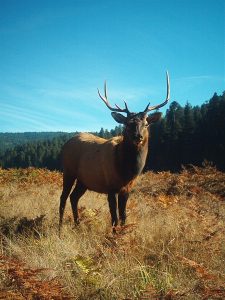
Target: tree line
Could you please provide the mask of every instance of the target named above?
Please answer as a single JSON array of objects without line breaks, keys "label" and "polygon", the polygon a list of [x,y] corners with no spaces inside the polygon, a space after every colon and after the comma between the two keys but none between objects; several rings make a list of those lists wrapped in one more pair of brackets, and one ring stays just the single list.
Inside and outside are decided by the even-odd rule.
[{"label": "tree line", "polygon": [[[58,132],[54,133],[37,133],[33,133],[2,133],[0,136],[0,144],[2,145],[0,149],[0,167],[5,168],[23,168],[32,167],[43,168],[47,168],[51,170],[61,170],[61,161],[60,156],[61,150],[66,141],[79,132],[69,133]],[[103,138],[110,138],[114,136],[120,135],[122,132],[122,126],[116,126],[115,128],[109,131],[102,128],[99,132],[93,132],[93,134]],[[13,145],[10,148],[10,144]]]},{"label": "tree line", "polygon": [[[215,93],[211,99],[200,106],[192,107],[188,101],[183,108],[178,102],[172,102],[166,112],[165,117],[151,127],[151,135],[149,149],[149,154],[146,165],[146,169],[151,169],[157,171],[164,170],[179,171],[183,165],[191,164],[200,165],[206,160],[211,162],[216,165],[219,169],[225,171],[225,91],[221,96]],[[61,169],[60,153],[63,145],[66,141],[74,135],[74,133],[60,133],[55,135],[50,139],[46,138],[39,140],[34,140],[5,149],[0,156],[0,164],[3,168],[20,167],[25,168],[31,166],[42,168],[55,169]],[[99,132],[94,132],[94,134],[107,139],[122,133],[122,126],[117,126],[110,131],[102,128]]]},{"label": "tree line", "polygon": [[56,137],[66,134],[63,132],[28,132],[6,133],[0,132],[0,157],[4,154],[7,149],[13,148],[18,145],[22,145],[22,144],[34,142],[38,140],[38,141],[51,140],[55,137]]},{"label": "tree line", "polygon": [[215,165],[221,170],[225,171],[225,91],[220,97],[215,93],[209,101],[199,106],[192,107],[188,102],[183,108],[176,101],[172,102],[163,119],[152,128],[152,139],[150,145],[150,154],[147,166],[155,170],[166,170],[177,171],[184,165],[190,164],[201,165],[206,160],[213,163]]}]

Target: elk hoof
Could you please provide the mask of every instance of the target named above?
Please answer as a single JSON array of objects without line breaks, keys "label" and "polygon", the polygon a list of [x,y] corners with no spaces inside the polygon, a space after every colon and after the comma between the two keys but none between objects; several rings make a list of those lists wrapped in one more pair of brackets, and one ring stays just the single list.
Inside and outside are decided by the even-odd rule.
[{"label": "elk hoof", "polygon": [[113,234],[117,234],[116,226],[113,226],[112,228],[112,232]]},{"label": "elk hoof", "polygon": [[74,226],[77,227],[80,223],[80,219],[78,217],[75,221],[74,219]]},{"label": "elk hoof", "polygon": [[121,220],[120,224],[122,227],[125,226],[125,220]]}]

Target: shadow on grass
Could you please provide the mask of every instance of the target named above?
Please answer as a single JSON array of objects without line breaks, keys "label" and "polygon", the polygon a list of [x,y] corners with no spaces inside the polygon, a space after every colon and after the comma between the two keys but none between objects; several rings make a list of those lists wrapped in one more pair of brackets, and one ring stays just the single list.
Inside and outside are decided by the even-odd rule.
[{"label": "shadow on grass", "polygon": [[17,235],[32,236],[36,238],[40,238],[40,236],[42,236],[46,234],[45,232],[45,228],[44,223],[45,215],[41,215],[34,218],[30,219],[26,217],[18,218],[20,217],[7,218],[1,217],[0,226],[0,234],[4,236],[9,237],[13,235]]}]

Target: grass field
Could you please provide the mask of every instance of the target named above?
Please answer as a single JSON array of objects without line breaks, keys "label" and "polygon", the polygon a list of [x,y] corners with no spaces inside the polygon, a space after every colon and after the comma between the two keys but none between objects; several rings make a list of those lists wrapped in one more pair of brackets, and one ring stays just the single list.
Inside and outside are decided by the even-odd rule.
[{"label": "grass field", "polygon": [[61,173],[38,169],[0,170],[0,299],[127,299],[225,299],[225,174],[210,166],[199,168],[191,166],[178,174],[172,174],[168,172],[156,173],[149,172],[139,177],[128,203],[127,225],[117,229],[117,233],[113,234],[110,225],[110,218],[106,196],[87,191],[79,203],[81,222],[76,228],[73,224],[71,208],[68,200],[65,215],[61,239],[58,235],[58,210],[62,181]]}]

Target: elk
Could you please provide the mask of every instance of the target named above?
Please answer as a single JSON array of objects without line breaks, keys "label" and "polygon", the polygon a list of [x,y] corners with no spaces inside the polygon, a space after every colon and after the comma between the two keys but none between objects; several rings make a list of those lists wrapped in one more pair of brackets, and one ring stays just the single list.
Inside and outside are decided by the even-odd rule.
[{"label": "elk", "polygon": [[[148,115],[148,112],[159,109],[168,103],[170,96],[170,89],[169,76],[167,71],[166,75],[167,79],[167,94],[166,99],[163,103],[150,107],[150,102],[147,106],[144,111],[137,113],[130,112],[125,101],[125,108],[120,108],[116,103],[114,108],[110,104],[107,95],[106,82],[104,88],[104,96],[98,91],[99,96],[104,103],[112,113],[111,114],[115,121],[124,125],[123,135],[115,137],[108,140],[98,137],[88,133],[81,133],[76,135],[64,144],[62,151],[63,175],[63,190],[60,198],[59,215],[59,233],[60,233],[66,201],[69,195],[75,224],[79,224],[78,207],[78,201],[87,190],[91,190],[100,193],[107,194],[112,226],[114,230],[118,223],[118,218],[117,209],[119,214],[119,219],[121,226],[125,224],[126,218],[126,206],[130,191],[133,185],[134,181],[144,168],[148,151],[149,139],[149,125],[157,121],[161,118],[161,113],[158,112]],[[70,193],[76,179],[76,184],[71,194]],[[125,113],[125,116],[120,113]]]}]

